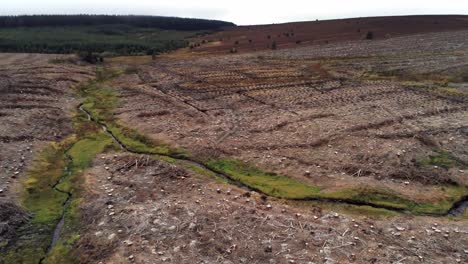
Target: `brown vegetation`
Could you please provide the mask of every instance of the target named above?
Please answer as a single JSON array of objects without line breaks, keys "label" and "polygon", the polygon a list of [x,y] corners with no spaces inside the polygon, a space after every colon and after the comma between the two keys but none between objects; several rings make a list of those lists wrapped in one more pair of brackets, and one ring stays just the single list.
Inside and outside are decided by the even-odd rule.
[{"label": "brown vegetation", "polygon": [[[194,54],[162,56],[153,61],[140,58],[119,58],[106,63],[103,67],[116,67],[110,74],[116,78],[105,82],[105,88],[95,85],[87,100],[100,96],[108,101],[87,104],[102,109],[103,122],[112,121],[114,133],[143,150],[157,149],[143,145],[163,142],[186,150],[173,154],[204,161],[243,161],[256,170],[246,171],[270,177],[283,175],[295,184],[301,183],[319,189],[321,193],[348,198],[353,195],[381,195],[377,189],[403,197],[401,203],[411,200],[420,206],[451,206],[442,202],[467,193],[468,97],[465,87],[468,43],[466,30],[431,33],[425,32],[452,30],[465,23],[464,17],[450,17],[425,30],[435,17],[405,17],[392,24],[386,18],[330,21],[315,46],[306,46],[317,22],[251,27],[217,33],[216,41],[208,36],[202,45],[192,44]],[[134,155],[117,148],[102,147],[83,175],[70,182],[80,195],[73,200],[74,220],[80,222],[79,234],[66,240],[74,259],[81,263],[365,263],[461,263],[468,262],[466,213],[458,218],[411,216],[402,209],[390,211],[379,207],[349,205],[337,199],[322,201],[284,200],[239,187],[186,160],[170,158],[169,149],[162,146],[163,156]],[[0,62],[0,218],[0,254],[17,240],[16,233],[30,219],[28,213],[11,202],[18,198],[21,191],[19,184],[38,150],[48,142],[62,140],[72,132],[73,113],[79,103],[73,87],[94,77],[94,68],[70,63],[51,63],[51,55],[2,54]],[[99,140],[85,137],[75,154],[85,157],[87,168],[90,157],[87,153]],[[98,132],[102,128],[82,117],[79,131]],[[381,36],[394,28],[403,36],[388,39]],[[353,37],[341,33],[338,28],[353,29]],[[219,56],[199,56],[198,51],[223,54]],[[113,142],[104,132],[99,139]],[[65,230],[71,226],[70,218],[65,218]],[[371,30],[373,34],[372,41],[364,39]],[[242,53],[256,49],[265,50],[257,53]],[[369,192],[352,193],[357,189]]]},{"label": "brown vegetation", "polygon": [[466,16],[403,16],[399,17],[381,17],[359,18],[332,20],[300,22],[266,25],[256,25],[227,28],[223,31],[202,38],[212,40],[205,43],[199,39],[192,40],[198,45],[192,45],[192,51],[197,53],[224,54],[228,53],[231,48],[235,46],[239,52],[248,52],[265,50],[271,47],[271,43],[275,42],[278,48],[289,48],[298,46],[317,45],[367,39],[384,39],[412,34],[438,32],[457,30],[462,30],[468,28],[468,20]]}]

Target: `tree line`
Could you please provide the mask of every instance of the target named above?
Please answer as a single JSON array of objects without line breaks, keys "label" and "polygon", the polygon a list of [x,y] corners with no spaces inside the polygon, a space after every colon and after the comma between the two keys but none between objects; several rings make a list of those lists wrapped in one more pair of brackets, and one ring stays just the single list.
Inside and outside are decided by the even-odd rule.
[{"label": "tree line", "polygon": [[33,42],[23,42],[23,41],[12,43],[2,43],[0,40],[0,52],[38,53],[61,54],[79,53],[83,51],[92,52],[103,53],[103,56],[132,55],[148,55],[157,54],[187,46],[187,41],[181,40],[170,40],[168,41],[162,41],[149,44],[145,43],[140,44],[136,43],[85,43],[73,42],[69,43],[39,42],[31,43]]},{"label": "tree line", "polygon": [[218,29],[229,26],[236,26],[233,23],[224,21],[190,18],[154,16],[118,15],[22,15],[20,16],[0,16],[0,28],[23,27],[67,26],[93,26],[109,24],[122,24],[137,27],[166,29],[171,30],[185,30],[189,31],[198,30],[205,30]]}]

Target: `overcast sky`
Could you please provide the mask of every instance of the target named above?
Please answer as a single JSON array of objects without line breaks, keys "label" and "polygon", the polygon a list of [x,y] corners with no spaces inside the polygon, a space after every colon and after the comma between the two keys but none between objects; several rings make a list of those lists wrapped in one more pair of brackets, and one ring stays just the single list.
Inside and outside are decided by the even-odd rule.
[{"label": "overcast sky", "polygon": [[240,25],[275,23],[321,19],[327,19],[353,17],[395,15],[420,14],[468,14],[468,0],[388,0],[384,1],[372,0],[296,0],[276,1],[272,0],[264,1],[242,0],[229,1],[217,0],[169,0],[163,1],[151,0],[26,0],[1,0],[0,15],[39,14],[76,14],[80,13],[93,14],[129,14],[174,16],[216,19],[230,21]]}]

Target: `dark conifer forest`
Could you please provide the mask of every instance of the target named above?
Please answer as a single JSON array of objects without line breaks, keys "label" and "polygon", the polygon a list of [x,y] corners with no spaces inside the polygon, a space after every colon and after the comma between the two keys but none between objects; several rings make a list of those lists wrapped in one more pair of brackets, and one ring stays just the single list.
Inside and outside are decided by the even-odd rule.
[{"label": "dark conifer forest", "polygon": [[156,54],[183,47],[188,44],[187,38],[235,25],[233,23],[215,20],[153,16],[128,16],[106,15],[32,15],[30,16],[0,16],[0,52],[52,53],[72,53],[87,52],[102,53],[106,56]]}]

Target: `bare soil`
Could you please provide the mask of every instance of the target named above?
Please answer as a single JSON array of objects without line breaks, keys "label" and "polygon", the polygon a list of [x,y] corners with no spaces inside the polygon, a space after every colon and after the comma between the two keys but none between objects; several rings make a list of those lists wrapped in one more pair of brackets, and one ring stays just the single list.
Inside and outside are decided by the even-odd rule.
[{"label": "bare soil", "polygon": [[230,56],[207,56],[200,58],[163,59],[148,65],[142,65],[138,74],[124,76],[115,83],[121,94],[121,103],[116,113],[121,120],[156,139],[184,147],[200,155],[235,158],[255,164],[266,170],[277,172],[321,187],[330,191],[359,186],[383,187],[401,193],[419,201],[436,201],[442,197],[440,184],[467,184],[467,171],[460,167],[444,168],[437,166],[422,166],[421,163],[439,150],[445,150],[462,160],[468,160],[466,149],[468,138],[467,97],[461,89],[448,92],[446,87],[429,79],[410,82],[401,77],[378,77],[398,70],[410,74],[445,74],[450,69],[465,69],[468,65],[466,31],[458,31],[410,36],[370,42],[366,41]]},{"label": "bare soil", "polygon": [[[464,30],[381,38],[378,29],[376,39],[333,43],[233,55],[219,55],[218,49],[204,51],[204,56],[178,53],[160,57],[150,64],[139,58],[118,59],[103,66],[124,69],[132,67],[134,74],[124,74],[105,85],[119,93],[119,100],[113,115],[119,122],[156,140],[186,149],[192,156],[236,159],[250,163],[263,170],[279,173],[330,192],[365,186],[393,191],[418,202],[435,203],[447,198],[447,186],[467,186],[468,173],[464,162],[468,161],[468,98],[466,92],[468,61],[468,32]],[[248,191],[175,163],[169,163],[159,158],[114,151],[99,155],[76,182],[80,200],[78,213],[81,233],[76,237],[71,254],[78,263],[462,263],[468,262],[468,226],[465,218],[395,215],[369,208],[318,202],[301,202],[276,199]],[[82,98],[77,97],[74,87],[95,77],[94,66],[50,63],[51,55],[0,54],[0,250],[31,217],[20,206],[21,183],[36,154],[48,143],[62,140],[72,133],[72,119]]]},{"label": "bare soil", "polygon": [[12,230],[20,224],[25,222],[25,213],[15,200],[19,199],[22,188],[20,182],[25,179],[26,173],[38,151],[48,143],[54,141],[60,141],[71,133],[71,115],[74,111],[75,101],[73,88],[80,83],[94,77],[94,72],[87,66],[80,66],[68,64],[52,64],[49,60],[63,56],[55,55],[29,54],[0,54],[0,169],[0,207],[2,207],[1,222],[6,231],[0,233],[1,246],[8,240],[14,237]]},{"label": "bare soil", "polygon": [[379,218],[345,214],[315,206],[290,203],[280,200],[266,198],[239,188],[216,182],[209,178],[197,176],[173,165],[144,156],[112,154],[99,155],[86,175],[86,193],[87,201],[82,208],[89,228],[77,244],[76,257],[84,263],[280,263],[460,263],[468,261],[466,250],[468,230],[466,222],[456,222],[444,219],[424,217],[403,217]]}]

